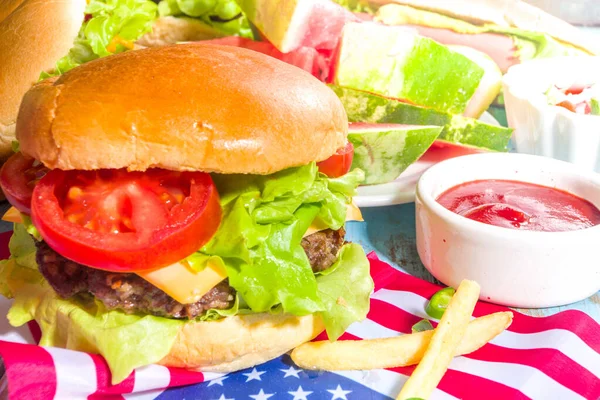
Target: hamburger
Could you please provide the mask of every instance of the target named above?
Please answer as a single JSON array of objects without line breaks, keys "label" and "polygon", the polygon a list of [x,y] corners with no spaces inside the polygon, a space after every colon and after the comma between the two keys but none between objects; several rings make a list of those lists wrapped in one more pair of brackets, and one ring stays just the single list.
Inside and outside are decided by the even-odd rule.
[{"label": "hamburger", "polygon": [[234,371],[272,359],[311,339],[325,329],[333,341],[352,323],[365,318],[373,285],[364,251],[359,245],[345,242],[344,221],[362,219],[351,199],[364,174],[359,170],[350,170],[352,149],[347,140],[347,116],[336,94],[308,73],[265,55],[245,49],[193,43],[127,52],[86,63],[64,74],[41,81],[24,95],[15,128],[20,150],[0,170],[0,184],[14,207],[7,218],[15,222],[10,258],[0,264],[0,291],[14,301],[7,318],[15,327],[35,319],[43,332],[40,344],[97,353],[106,357],[114,384],[125,379],[134,368],[153,363],[205,371]]},{"label": "hamburger", "polygon": [[437,41],[445,45],[466,46],[486,54],[496,63],[504,74],[510,66],[532,59],[562,56],[581,56],[596,55],[600,49],[594,41],[578,28],[533,6],[522,0],[480,0],[476,1],[464,0],[447,1],[439,0],[335,0],[354,11],[365,13],[365,18],[388,25],[399,25],[414,28],[421,35]]}]

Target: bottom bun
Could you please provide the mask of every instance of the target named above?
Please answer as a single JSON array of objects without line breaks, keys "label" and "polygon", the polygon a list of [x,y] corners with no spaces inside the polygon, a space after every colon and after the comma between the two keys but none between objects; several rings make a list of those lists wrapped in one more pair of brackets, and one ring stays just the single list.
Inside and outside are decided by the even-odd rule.
[{"label": "bottom bun", "polygon": [[192,322],[185,324],[180,331],[168,355],[161,360],[159,364],[170,367],[177,367],[208,372],[231,372],[251,367],[273,359],[312,339],[324,330],[324,326],[319,316],[311,315],[301,317],[285,314],[265,314],[256,314],[240,315],[210,322]]}]

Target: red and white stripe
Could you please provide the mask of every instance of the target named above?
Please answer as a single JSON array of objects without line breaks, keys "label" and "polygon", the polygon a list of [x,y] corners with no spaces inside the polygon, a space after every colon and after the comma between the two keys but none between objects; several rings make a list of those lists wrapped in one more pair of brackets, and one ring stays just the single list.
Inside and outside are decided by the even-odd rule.
[{"label": "red and white stripe", "polygon": [[[511,327],[481,349],[469,355],[455,358],[432,398],[491,399],[523,398],[544,399],[598,399],[600,395],[600,326],[588,316],[579,312],[570,311],[544,318],[535,318],[516,313]],[[399,272],[373,295],[368,320],[352,325],[341,339],[360,339],[396,336],[410,331],[412,325],[426,316],[424,310],[427,299],[437,291],[440,287]],[[371,371],[367,374],[356,372],[337,372],[393,398],[398,393],[398,389],[412,371],[413,367],[391,369],[393,375],[383,370]],[[480,302],[476,309],[475,316],[506,310],[505,308]],[[372,269],[377,273],[387,265],[370,255]],[[368,384],[374,381],[373,376],[377,376],[377,384]]]},{"label": "red and white stripe", "polygon": [[[567,311],[550,317],[536,318],[515,313],[513,324],[504,332],[478,351],[455,359],[431,399],[453,399],[586,399],[597,400],[600,396],[600,326],[587,315],[578,311]],[[4,331],[0,336],[0,353],[4,359],[11,397],[47,400],[55,398],[86,399],[118,398],[130,400],[152,400],[168,387],[192,384],[219,377],[223,374],[205,374],[154,365],[136,369],[126,380],[117,385],[111,385],[109,368],[102,357],[58,348],[45,348],[27,343],[39,338],[37,332],[23,327]],[[439,287],[401,272],[380,261],[371,253],[371,270],[376,287],[368,317],[365,321],[353,324],[341,339],[350,339],[388,337],[409,333],[413,324],[426,317],[424,310],[427,299],[437,291]],[[396,395],[414,367],[366,371],[346,371],[337,373],[391,397]],[[475,316],[507,310],[503,307],[482,303],[476,307]],[[0,312],[8,311],[8,300],[0,301]],[[0,252],[4,248],[0,234]]]}]

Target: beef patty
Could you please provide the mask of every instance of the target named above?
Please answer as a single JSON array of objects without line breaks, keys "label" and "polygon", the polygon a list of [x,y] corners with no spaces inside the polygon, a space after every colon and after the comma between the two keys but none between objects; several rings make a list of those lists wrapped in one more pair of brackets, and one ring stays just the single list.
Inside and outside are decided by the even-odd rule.
[{"label": "beef patty", "polygon": [[[120,309],[127,313],[141,313],[180,319],[185,318],[195,318],[210,309],[227,309],[233,305],[235,298],[235,290],[225,280],[213,288],[195,303],[187,304],[180,303],[155,286],[133,273],[116,273],[90,268],[67,259],[53,250],[44,242],[37,242],[36,260],[41,273],[59,295],[64,298],[90,293],[105,304],[108,309]],[[325,270],[335,262],[339,250],[343,245],[345,232],[343,228],[337,231],[329,230],[317,232],[303,239],[302,244],[314,272]]]}]

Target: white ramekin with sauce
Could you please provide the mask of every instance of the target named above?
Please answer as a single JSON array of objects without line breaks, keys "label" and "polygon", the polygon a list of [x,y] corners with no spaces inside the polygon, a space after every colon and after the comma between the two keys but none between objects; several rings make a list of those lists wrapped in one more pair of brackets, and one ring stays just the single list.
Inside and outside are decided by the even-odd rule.
[{"label": "white ramekin with sauce", "polygon": [[498,180],[524,182],[559,190],[575,196],[596,211],[600,211],[600,175],[554,159],[522,154],[491,153],[465,156],[444,161],[432,167],[422,175],[416,190],[416,224],[418,253],[425,267],[444,284],[455,287],[464,279],[476,280],[481,286],[481,300],[514,307],[538,308],[562,305],[585,299],[600,290],[600,225],[592,225],[584,229],[556,232],[534,231],[496,226],[468,218],[450,210],[438,202],[441,195],[458,186],[475,181]]},{"label": "white ramekin with sauce", "polygon": [[[513,142],[517,152],[545,156],[577,164],[586,169],[600,172],[600,115],[591,115],[589,103],[592,97],[596,97],[595,92],[600,94],[600,57],[558,57],[530,61],[511,67],[503,79],[504,95],[507,118],[509,126],[514,129]],[[584,88],[583,93],[569,93],[573,88],[576,92]],[[570,110],[572,104],[577,111]]]}]

